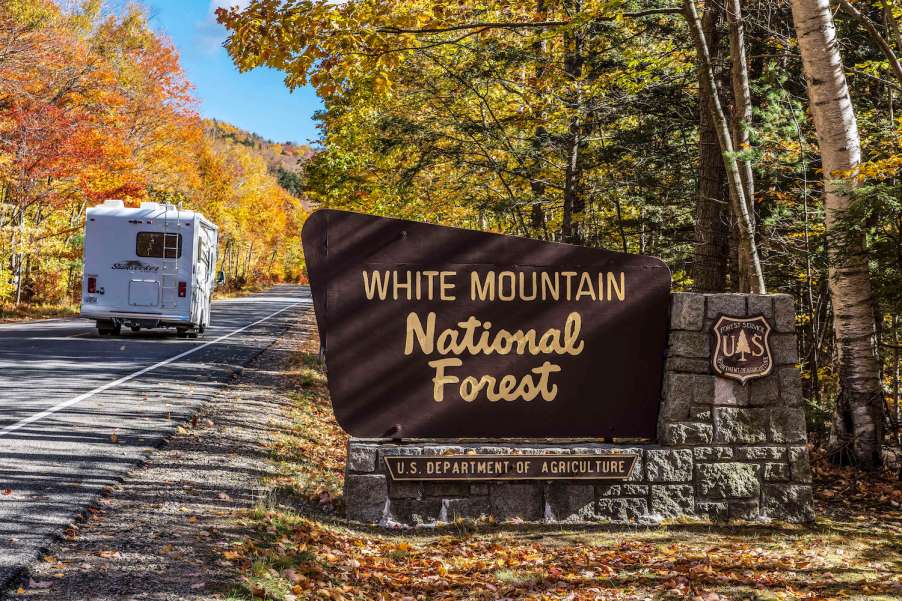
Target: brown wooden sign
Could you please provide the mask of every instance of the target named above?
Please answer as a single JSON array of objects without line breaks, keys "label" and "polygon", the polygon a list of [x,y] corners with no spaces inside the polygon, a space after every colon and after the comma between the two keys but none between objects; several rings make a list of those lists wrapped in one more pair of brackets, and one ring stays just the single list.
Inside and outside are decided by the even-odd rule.
[{"label": "brown wooden sign", "polygon": [[384,460],[391,479],[396,481],[413,480],[527,480],[584,479],[599,480],[604,479],[627,480],[636,464],[637,454],[618,454],[594,455],[550,454],[544,455],[461,455],[439,456],[385,456]]},{"label": "brown wooden sign", "polygon": [[771,325],[763,315],[743,317],[720,315],[712,327],[712,365],[715,372],[721,376],[738,380],[744,385],[750,380],[768,375],[772,371],[773,363],[769,342]]},{"label": "brown wooden sign", "polygon": [[319,210],[306,221],[302,236],[320,335],[324,345],[329,388],[336,419],[347,432],[358,437],[425,438],[654,437],[666,343],[666,320],[671,276],[666,264],[655,258],[331,210]]}]

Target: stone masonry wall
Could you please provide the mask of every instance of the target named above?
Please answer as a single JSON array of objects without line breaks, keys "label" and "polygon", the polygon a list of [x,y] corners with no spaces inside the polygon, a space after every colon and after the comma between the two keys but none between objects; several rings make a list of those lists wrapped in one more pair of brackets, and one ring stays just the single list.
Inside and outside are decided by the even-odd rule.
[{"label": "stone masonry wall", "polygon": [[[681,450],[691,451],[695,512],[713,519],[734,518],[772,518],[800,522],[813,520],[807,438],[794,321],[795,314],[792,296],[785,295],[709,294],[675,293],[672,298],[669,340],[659,424],[659,443],[671,453]],[[775,366],[768,376],[743,384],[713,374],[710,361],[711,329],[715,318],[721,313],[735,316],[763,314],[774,327],[769,340]]]},{"label": "stone masonry wall", "polygon": [[[713,521],[774,519],[804,523],[814,518],[796,341],[792,297],[785,295],[674,293],[672,299],[669,339],[656,444],[605,444],[581,441],[561,441],[456,443],[429,441],[394,442],[352,439],[349,443],[344,494],[348,518],[387,525],[429,523],[463,517],[493,516],[496,520],[521,519],[526,521],[575,522],[654,523],[681,516],[691,516]],[[628,481],[566,481],[392,482],[385,469],[384,455],[602,453],[635,452],[640,458]],[[765,314],[773,328],[769,341],[775,365],[769,376],[749,382],[747,386],[713,375],[710,358],[711,326],[719,313],[735,316]]]}]

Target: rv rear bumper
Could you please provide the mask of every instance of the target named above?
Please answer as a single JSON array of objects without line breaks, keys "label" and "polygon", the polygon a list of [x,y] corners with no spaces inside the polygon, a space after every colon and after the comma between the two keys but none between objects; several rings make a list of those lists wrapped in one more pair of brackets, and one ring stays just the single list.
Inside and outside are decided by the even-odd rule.
[{"label": "rv rear bumper", "polygon": [[137,320],[149,320],[158,321],[162,324],[183,325],[193,325],[189,317],[185,315],[156,313],[134,312],[112,310],[96,307],[91,307],[82,305],[80,313],[80,317],[88,319],[117,319],[122,321]]}]

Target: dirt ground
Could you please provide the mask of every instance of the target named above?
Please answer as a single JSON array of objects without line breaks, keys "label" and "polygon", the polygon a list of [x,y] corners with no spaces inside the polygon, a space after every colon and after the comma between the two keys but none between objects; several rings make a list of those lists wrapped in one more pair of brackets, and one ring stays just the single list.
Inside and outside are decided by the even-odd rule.
[{"label": "dirt ground", "polygon": [[342,472],[346,439],[331,417],[323,372],[317,361],[312,316],[306,316],[242,373],[225,397],[208,406],[102,502],[85,522],[74,526],[34,569],[28,582],[10,596],[16,599],[90,600],[255,599],[687,599],[707,601],[726,599],[902,599],[902,488],[897,480],[830,468],[815,461],[818,521],[812,526],[750,524],[712,525],[675,522],[658,528],[597,526],[583,527],[464,521],[413,531],[382,531],[347,522],[342,516]]}]

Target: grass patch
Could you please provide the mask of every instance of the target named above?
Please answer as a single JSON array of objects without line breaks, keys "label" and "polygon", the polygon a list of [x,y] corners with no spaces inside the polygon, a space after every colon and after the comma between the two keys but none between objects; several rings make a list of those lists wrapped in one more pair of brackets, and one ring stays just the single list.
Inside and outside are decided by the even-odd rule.
[{"label": "grass patch", "polygon": [[318,343],[309,345],[297,355],[285,374],[291,383],[290,389],[286,392],[292,403],[287,426],[274,439],[271,445],[272,457],[278,468],[278,474],[267,481],[267,485],[297,497],[325,512],[340,511],[347,436],[333,419],[323,368],[318,358]]},{"label": "grass patch", "polygon": [[0,322],[7,322],[27,320],[77,316],[80,311],[80,305],[75,303],[57,304],[32,304],[20,303],[18,306],[13,303],[0,303]]},{"label": "grass patch", "polygon": [[658,528],[599,526],[581,527],[515,524],[460,520],[441,528],[391,532],[348,525],[341,517],[341,492],[347,439],[333,419],[322,368],[317,359],[318,341],[311,341],[289,369],[292,385],[288,392],[293,404],[286,429],[272,441],[272,455],[280,471],[270,482],[288,489],[304,502],[289,510],[283,506],[260,507],[244,516],[251,535],[231,551],[243,570],[242,591],[250,598],[293,601],[299,599],[480,599],[685,599],[715,601],[730,599],[902,599],[902,493],[898,481],[826,467],[816,468],[817,523],[812,526],[749,524],[717,527],[700,523],[674,523]]},{"label": "grass patch", "polygon": [[539,584],[544,579],[544,575],[538,572],[507,569],[503,569],[495,572],[494,577],[501,584],[518,588],[532,588]]}]

